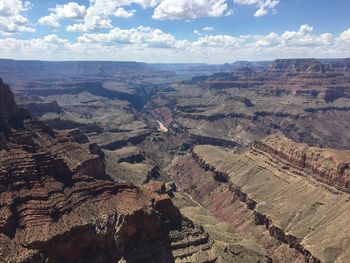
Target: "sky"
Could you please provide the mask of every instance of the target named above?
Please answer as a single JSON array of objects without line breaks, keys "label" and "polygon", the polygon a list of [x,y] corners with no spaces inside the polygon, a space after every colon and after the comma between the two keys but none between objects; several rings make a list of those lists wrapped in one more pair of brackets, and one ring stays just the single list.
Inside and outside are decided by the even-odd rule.
[{"label": "sky", "polygon": [[271,60],[279,58],[300,58],[304,57],[331,58],[350,57],[350,0],[71,0],[0,0],[0,58],[47,60],[97,60],[120,61],[138,61],[154,63],[210,63],[214,64],[229,63],[240,60]]}]

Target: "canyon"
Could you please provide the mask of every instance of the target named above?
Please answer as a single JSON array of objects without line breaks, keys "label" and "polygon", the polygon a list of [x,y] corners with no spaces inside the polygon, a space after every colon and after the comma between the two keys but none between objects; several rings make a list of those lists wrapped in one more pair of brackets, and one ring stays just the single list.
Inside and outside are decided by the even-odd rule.
[{"label": "canyon", "polygon": [[9,262],[256,262],[293,262],[297,263],[346,262],[350,255],[349,209],[350,169],[350,59],[281,59],[276,61],[248,62],[242,61],[224,65],[186,64],[149,64],[133,62],[53,62],[0,60],[0,103],[0,261]]},{"label": "canyon", "polygon": [[[14,101],[9,87],[0,80],[0,104],[2,109],[7,108],[1,114],[2,132],[0,148],[0,182],[1,186],[0,257],[1,262],[186,262],[189,260],[207,262],[224,262],[245,252],[240,248],[233,253],[222,244],[215,241],[204,228],[181,215],[180,210],[174,205],[165,189],[164,183],[152,182],[138,186],[130,183],[116,182],[105,172],[104,153],[96,143],[91,143],[84,134],[76,130],[65,132],[57,132],[37,119],[32,119],[28,113],[19,109]],[[247,260],[255,259],[268,262],[269,258],[257,252],[252,252],[252,256],[246,255]]]},{"label": "canyon", "polygon": [[[258,240],[270,235],[283,243],[276,244],[265,242],[270,246],[276,246],[272,253],[283,249],[284,244],[295,250],[304,257],[306,262],[348,262],[349,253],[348,238],[349,234],[347,226],[349,218],[349,196],[345,189],[338,190],[343,173],[348,174],[347,170],[339,171],[339,157],[347,166],[350,162],[349,152],[315,148],[309,149],[303,146],[279,136],[272,135],[239,153],[235,153],[222,147],[206,145],[196,146],[191,153],[174,159],[172,164],[169,168],[169,173],[176,183],[212,213],[223,220],[234,225],[240,235],[252,235]],[[287,252],[282,259],[274,254],[269,254],[275,262],[295,262],[295,255],[289,259]],[[278,150],[287,142],[289,146],[288,150],[294,153],[293,157]],[[335,169],[340,181],[334,180],[329,180],[329,173]],[[300,157],[304,154],[311,156],[318,156],[318,158],[309,158],[304,164],[300,162]],[[311,167],[317,167],[318,171],[310,172]]]}]

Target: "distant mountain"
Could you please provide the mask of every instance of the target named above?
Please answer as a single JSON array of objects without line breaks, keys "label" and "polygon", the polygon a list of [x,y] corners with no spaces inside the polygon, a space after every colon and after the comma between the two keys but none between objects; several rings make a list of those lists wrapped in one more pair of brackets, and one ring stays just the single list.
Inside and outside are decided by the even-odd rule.
[{"label": "distant mountain", "polygon": [[97,61],[65,61],[59,62],[37,61],[24,61],[0,59],[0,74],[7,82],[11,84],[19,82],[23,78],[27,80],[45,79],[70,78],[77,79],[81,78],[88,79],[95,79],[102,78],[106,79],[115,77],[122,78],[132,77],[136,78],[160,76],[168,73],[157,70],[144,63],[134,62],[119,62]]},{"label": "distant mountain", "polygon": [[344,71],[350,71],[350,58],[342,59],[335,59],[323,60],[312,58],[307,58],[305,59],[278,59],[273,62],[268,69],[268,71],[273,72],[278,72],[289,73],[293,72],[302,73],[313,73],[321,72]]}]

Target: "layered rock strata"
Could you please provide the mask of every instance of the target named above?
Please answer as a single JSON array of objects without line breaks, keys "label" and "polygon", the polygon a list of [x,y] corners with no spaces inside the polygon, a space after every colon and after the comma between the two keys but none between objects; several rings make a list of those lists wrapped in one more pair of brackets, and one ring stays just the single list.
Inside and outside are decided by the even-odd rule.
[{"label": "layered rock strata", "polygon": [[[134,262],[146,261],[151,262],[172,262],[171,242],[168,231],[181,227],[182,216],[167,195],[159,195],[129,184],[119,184],[109,180],[97,179],[105,176],[102,162],[100,156],[89,153],[84,153],[91,158],[80,159],[86,149],[72,141],[64,143],[62,149],[59,141],[55,149],[55,137],[51,138],[51,146],[42,148],[40,144],[34,145],[21,144],[16,138],[16,134],[12,134],[6,148],[0,152],[0,183],[2,191],[0,195],[0,233],[1,261],[6,262],[115,262],[119,259]],[[43,139],[44,133],[38,131],[37,136]]]},{"label": "layered rock strata", "polygon": [[211,144],[217,146],[246,146],[271,134],[280,133],[287,137],[299,142],[318,147],[328,147],[342,150],[350,148],[349,141],[348,125],[350,118],[348,113],[350,104],[350,75],[347,68],[348,60],[285,59],[272,62],[269,67],[260,72],[255,67],[238,69],[228,73],[220,73],[209,76],[195,77],[191,80],[172,84],[171,89],[157,91],[146,106],[157,119],[165,123],[170,131],[190,136],[200,144]]},{"label": "layered rock strata", "polygon": [[[21,113],[14,102],[13,97],[7,86],[0,86],[0,100],[4,107],[0,118],[6,126],[6,133],[0,133],[0,262],[47,262],[51,263],[68,262],[179,262],[222,262],[233,257],[233,253],[216,244],[204,228],[183,217],[178,209],[173,204],[168,194],[172,192],[163,183],[154,182],[138,187],[130,183],[117,183],[106,174],[103,160],[104,152],[94,143],[90,143],[88,138],[77,129],[58,133],[43,123],[35,119],[23,118],[15,112]],[[19,121],[21,126],[12,125],[12,120]],[[256,254],[256,258],[264,258],[264,255]],[[153,179],[155,171],[148,176]]]},{"label": "layered rock strata", "polygon": [[[346,178],[346,168],[338,170],[339,164],[348,163],[348,152],[314,148],[301,144],[297,144],[276,134],[254,144],[250,149],[242,151],[238,154],[223,148],[205,145],[195,147],[192,154],[176,158],[168,171],[177,184],[191,195],[198,202],[218,217],[234,225],[240,234],[248,234],[254,237],[267,251],[274,261],[281,262],[303,262],[300,257],[307,262],[346,262],[350,251],[350,247],[347,241],[350,235],[347,226],[349,222],[349,196],[340,186],[343,181],[337,178]],[[282,250],[284,254],[281,259],[280,255]],[[275,239],[278,243],[269,238]]]},{"label": "layered rock strata", "polygon": [[297,143],[284,137],[277,135],[273,135],[254,143],[254,149],[270,155],[289,165],[290,165],[311,175],[321,181],[341,189],[341,190],[349,192],[350,190],[350,151],[343,151],[313,147],[309,147],[308,145],[301,143]]},{"label": "layered rock strata", "polygon": [[[97,146],[88,142],[87,138],[77,131],[66,133],[56,133],[51,128],[36,120],[25,120],[13,100],[13,96],[7,86],[2,83],[0,91],[1,113],[0,118],[5,125],[6,136],[1,136],[0,161],[0,262],[117,262],[123,260],[130,262],[172,262],[176,259],[172,254],[171,240],[169,232],[182,227],[182,217],[179,211],[173,204],[168,195],[152,193],[152,191],[129,184],[119,184],[109,179],[104,172],[103,155]],[[12,122],[21,122],[21,126],[13,127]]]}]

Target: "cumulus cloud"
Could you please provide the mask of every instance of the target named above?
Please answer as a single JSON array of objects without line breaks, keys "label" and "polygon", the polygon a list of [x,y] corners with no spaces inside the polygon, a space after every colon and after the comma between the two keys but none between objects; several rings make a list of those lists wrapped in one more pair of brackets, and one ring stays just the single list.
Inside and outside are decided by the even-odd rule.
[{"label": "cumulus cloud", "polygon": [[163,0],[155,9],[152,17],[155,19],[167,20],[184,19],[193,19],[201,17],[217,17],[232,14],[232,11],[228,7],[226,0]]},{"label": "cumulus cloud", "polygon": [[123,17],[127,18],[128,17],[132,17],[136,11],[137,10],[132,10],[128,11],[121,7],[119,9],[118,7],[114,14],[114,16],[119,17]]},{"label": "cumulus cloud", "polygon": [[150,27],[138,26],[140,27],[129,29],[125,29],[115,28],[111,30],[107,33],[93,34],[89,34],[85,33],[77,39],[79,43],[102,43],[110,45],[119,44],[142,44],[147,46],[158,47],[175,47],[177,42],[174,36],[170,34],[164,32],[159,29],[154,29]]},{"label": "cumulus cloud", "polygon": [[22,40],[11,38],[0,39],[0,56],[7,57],[33,59],[66,59],[70,60],[74,59],[117,60],[133,60],[151,62],[196,62],[217,63],[232,62],[236,60],[265,60],[277,58],[306,57],[345,57],[350,55],[350,28],[338,35],[333,35],[329,33],[315,34],[311,25],[301,25],[297,30],[284,32],[280,34],[274,32],[264,35],[198,35],[196,40],[191,41],[179,39],[173,35],[156,28],[142,26],[128,29],[114,28],[105,33],[84,33],[74,41],[63,39],[56,35],[50,35],[42,38],[30,40]]},{"label": "cumulus cloud", "polygon": [[86,7],[82,5],[80,5],[75,2],[69,2],[69,3],[62,5],[56,5],[56,7],[50,9],[51,13],[47,16],[41,17],[39,20],[39,24],[43,25],[47,25],[51,27],[59,27],[60,25],[59,21],[63,19],[66,19],[79,20],[84,18],[86,14]]},{"label": "cumulus cloud", "polygon": [[256,17],[260,17],[266,15],[269,11],[270,10],[274,10],[275,12],[275,7],[279,4],[280,0],[234,0],[235,5],[236,4],[243,5],[254,5],[259,9],[255,12],[254,16]]},{"label": "cumulus cloud", "polygon": [[[154,8],[152,18],[159,20],[184,20],[186,21],[203,17],[216,17],[232,15],[233,11],[230,9],[228,0],[89,0],[89,7],[81,6],[74,2],[71,2],[65,5],[59,5],[52,9],[50,15],[40,18],[39,23],[43,25],[48,25],[52,27],[59,27],[61,19],[83,19],[83,21],[68,26],[66,31],[75,32],[86,32],[95,31],[99,29],[107,29],[113,27],[111,18],[116,17],[123,17],[125,18],[134,16],[137,10],[128,10],[129,7],[134,4],[141,6],[143,8]],[[262,16],[273,10],[279,2],[279,0],[234,0],[234,4],[247,5],[255,5],[258,9],[254,16]]]},{"label": "cumulus cloud", "polygon": [[98,29],[103,29],[113,28],[112,24],[111,17],[115,16],[118,17],[129,17],[134,16],[135,10],[126,10],[125,7],[134,4],[138,4],[143,8],[152,7],[156,6],[162,0],[90,0],[90,6],[86,9],[86,14],[82,23],[73,24],[67,27],[67,31],[74,32],[85,32],[94,31]]},{"label": "cumulus cloud", "polygon": [[51,57],[51,59],[55,56],[60,56],[65,53],[71,53],[71,45],[68,40],[62,39],[53,33],[52,35],[48,35],[42,38],[38,38],[34,39],[26,40],[11,38],[0,39],[0,46],[4,47],[0,51],[0,56],[5,57],[9,56],[10,53],[12,57],[18,59],[42,59],[44,58],[49,60]]},{"label": "cumulus cloud", "polygon": [[195,46],[209,47],[208,46],[216,47],[220,46],[221,47],[230,47],[234,48],[234,47],[238,48],[242,42],[242,40],[238,37],[236,37],[228,35],[212,35],[208,36],[209,35],[201,37],[196,41],[192,43]]},{"label": "cumulus cloud", "polygon": [[281,45],[288,46],[313,46],[326,45],[332,42],[333,38],[332,34],[328,33],[326,33],[318,35],[314,35],[312,34],[313,28],[312,26],[305,24],[300,27],[299,31],[287,31],[282,34],[279,38],[279,43],[280,41]]},{"label": "cumulus cloud", "polygon": [[29,21],[23,14],[24,12],[28,10],[30,6],[30,2],[26,1],[18,0],[0,0],[0,34],[5,35],[14,34],[24,32],[33,32],[36,30],[31,27]]},{"label": "cumulus cloud", "polygon": [[350,27],[349,29],[345,31],[340,35],[340,39],[346,41],[350,41]]},{"label": "cumulus cloud", "polygon": [[[185,19],[183,20],[193,19],[201,17],[217,17],[225,15],[230,15],[233,13],[228,6],[227,0],[90,0],[90,5],[86,10],[86,14],[83,22],[71,25],[67,27],[67,31],[78,31],[85,32],[94,31],[98,29],[112,28],[112,24],[111,17],[115,16],[120,17],[130,17],[134,15],[136,11],[125,9],[130,5],[135,4],[139,5],[143,8],[155,7],[153,14],[153,19],[166,20]],[[57,25],[57,20],[52,21],[53,19],[48,15],[43,22],[48,24]]]}]

